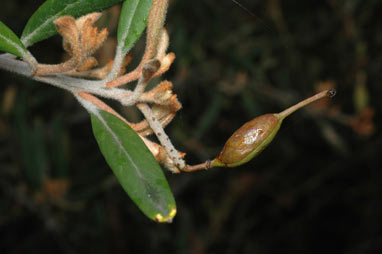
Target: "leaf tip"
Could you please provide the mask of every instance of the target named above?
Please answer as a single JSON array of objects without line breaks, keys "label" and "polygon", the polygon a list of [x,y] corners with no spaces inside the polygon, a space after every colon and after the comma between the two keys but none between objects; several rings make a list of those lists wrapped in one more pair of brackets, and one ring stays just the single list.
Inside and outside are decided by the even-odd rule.
[{"label": "leaf tip", "polygon": [[172,208],[169,214],[169,217],[174,218],[177,212],[177,210],[174,206],[174,208]]},{"label": "leaf tip", "polygon": [[171,209],[169,214],[167,215],[169,216],[164,217],[162,214],[158,213],[154,218],[155,221],[161,223],[165,222],[170,223],[171,223],[177,212],[176,208],[175,207]]}]

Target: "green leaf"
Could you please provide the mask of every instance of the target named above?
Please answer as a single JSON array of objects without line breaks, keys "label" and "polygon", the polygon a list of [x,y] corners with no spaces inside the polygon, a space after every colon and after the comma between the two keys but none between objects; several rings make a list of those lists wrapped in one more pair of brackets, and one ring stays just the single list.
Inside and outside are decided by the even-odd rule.
[{"label": "green leaf", "polygon": [[118,45],[123,45],[123,50],[128,51],[141,35],[145,28],[147,23],[147,20],[152,3],[152,0],[130,0],[124,2],[121,13],[118,28],[118,35],[117,33],[118,41]]},{"label": "green leaf", "polygon": [[98,111],[91,114],[91,120],[94,134],[103,155],[122,186],[127,193],[144,214],[150,218],[159,222],[170,222],[175,215],[176,211],[175,201],[164,174],[159,165],[140,137],[125,123],[114,115],[104,111]]},{"label": "green leaf", "polygon": [[25,27],[21,37],[22,41],[27,47],[39,41],[43,40],[52,36],[57,32],[53,23],[54,20],[62,16],[67,15],[72,16],[76,18],[89,13],[102,10],[118,3],[123,0],[48,0],[43,4],[42,4],[36,12],[32,16],[27,23],[26,27]]},{"label": "green leaf", "polygon": [[8,28],[5,24],[0,21],[0,50],[5,52],[10,53],[19,57],[23,57],[23,55],[25,55],[27,51],[23,44],[20,40],[17,35],[13,33],[13,31]]}]

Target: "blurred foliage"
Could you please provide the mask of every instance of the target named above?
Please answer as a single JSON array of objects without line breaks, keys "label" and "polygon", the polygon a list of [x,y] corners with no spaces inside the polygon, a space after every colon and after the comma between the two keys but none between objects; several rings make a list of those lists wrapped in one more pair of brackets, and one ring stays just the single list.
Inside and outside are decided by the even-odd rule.
[{"label": "blurred foliage", "polygon": [[[93,137],[88,115],[68,93],[0,70],[0,110],[0,253],[151,253],[380,253],[382,249],[382,166],[381,159],[382,141],[380,132],[382,104],[381,68],[382,58],[382,20],[379,16],[382,6],[381,0],[328,0],[320,1],[240,0],[241,4],[257,15],[253,17],[230,1],[188,1],[172,0],[166,23],[171,37],[171,51],[176,52],[177,58],[166,78],[173,81],[183,107],[174,122],[166,129],[178,148],[187,153],[188,164],[198,163],[214,157],[234,130],[257,115],[270,112],[277,112],[320,89],[335,87],[339,94],[332,100],[323,101],[297,113],[287,120],[273,143],[258,157],[246,165],[233,169],[219,169],[191,174],[167,175],[178,205],[178,214],[172,224],[159,225],[147,220],[128,198],[115,179],[103,158]],[[18,1],[4,1],[0,10],[0,19],[19,35],[30,16],[43,0]],[[55,37],[32,47],[32,51],[41,62],[58,62],[62,57],[61,38]],[[119,7],[111,9],[101,23],[115,29]],[[115,40],[111,38],[99,54],[106,62],[112,57]],[[137,46],[136,61],[144,43],[142,39]],[[134,111],[130,111],[131,118],[139,118]]]}]

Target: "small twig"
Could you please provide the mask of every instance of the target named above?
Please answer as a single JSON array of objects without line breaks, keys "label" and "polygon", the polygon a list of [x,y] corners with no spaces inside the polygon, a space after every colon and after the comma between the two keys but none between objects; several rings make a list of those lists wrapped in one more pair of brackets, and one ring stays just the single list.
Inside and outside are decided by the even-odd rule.
[{"label": "small twig", "polygon": [[134,105],[139,98],[143,93],[148,84],[152,77],[155,73],[159,69],[161,64],[160,63],[157,59],[154,59],[149,61],[144,64],[142,70],[142,74],[138,81],[138,83],[132,95],[122,101],[122,104],[126,106]]},{"label": "small twig", "polygon": [[195,165],[186,165],[185,168],[182,169],[183,172],[193,172],[203,170],[207,170],[211,168],[211,162],[212,161],[208,160],[206,162]]},{"label": "small twig", "polygon": [[141,111],[147,120],[151,128],[154,132],[160,142],[173,161],[177,168],[182,169],[184,168],[186,164],[177,151],[164,131],[163,128],[158,120],[154,115],[152,111],[148,105],[146,104],[140,103],[136,105]]}]

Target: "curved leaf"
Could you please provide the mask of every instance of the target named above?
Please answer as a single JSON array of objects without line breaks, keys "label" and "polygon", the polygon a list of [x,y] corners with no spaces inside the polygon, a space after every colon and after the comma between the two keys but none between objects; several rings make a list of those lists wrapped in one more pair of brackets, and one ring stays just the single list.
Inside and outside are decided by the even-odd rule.
[{"label": "curved leaf", "polygon": [[27,47],[37,42],[50,37],[57,32],[53,23],[53,21],[61,16],[68,15],[72,16],[76,18],[88,13],[102,10],[118,3],[123,0],[48,0],[43,4],[42,4],[36,12],[32,16],[27,23],[26,27],[25,27],[21,37],[22,41]]},{"label": "curved leaf", "polygon": [[175,215],[176,211],[175,201],[164,174],[159,165],[140,137],[130,127],[117,117],[105,111],[98,111],[95,113],[91,113],[91,119],[93,131],[101,151],[107,162],[112,169],[118,180],[124,189],[130,197],[146,216],[159,222],[170,222]]},{"label": "curved leaf", "polygon": [[147,20],[152,3],[152,0],[128,0],[130,1],[125,1],[122,7],[118,28],[118,35],[117,33],[118,41],[118,45],[122,46],[125,51],[128,51],[136,41],[141,35],[145,28],[147,23]]},{"label": "curved leaf", "polygon": [[5,52],[10,53],[19,57],[23,57],[23,55],[25,55],[27,51],[23,44],[20,40],[17,35],[13,33],[13,31],[8,28],[5,24],[0,21],[0,50]]}]

